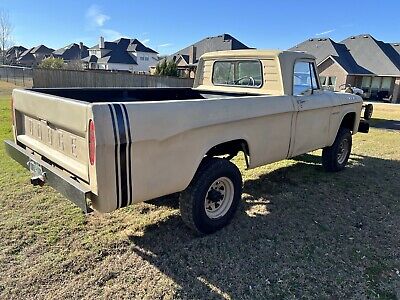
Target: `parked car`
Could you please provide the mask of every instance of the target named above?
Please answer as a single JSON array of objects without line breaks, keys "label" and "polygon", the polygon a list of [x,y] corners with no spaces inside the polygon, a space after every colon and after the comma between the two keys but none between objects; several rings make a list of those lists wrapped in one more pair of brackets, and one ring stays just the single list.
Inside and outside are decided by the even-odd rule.
[{"label": "parked car", "polygon": [[362,89],[352,86],[349,84],[343,84],[339,86],[340,91],[343,92],[354,94],[363,97],[364,95],[364,91]]},{"label": "parked car", "polygon": [[[345,93],[349,93],[354,94],[360,96],[364,98],[365,96],[365,94],[363,90],[359,88],[351,86],[352,85],[347,84],[343,84],[338,88],[340,88],[340,92]],[[364,111],[363,114],[362,114],[365,120],[369,120],[372,118],[373,110],[373,106],[370,102],[369,104],[363,104],[362,108],[363,108]]]},{"label": "parked car", "polygon": [[92,209],[105,213],[139,202],[179,192],[180,211],[184,222],[198,234],[212,233],[228,224],[235,212],[242,195],[242,175],[231,159],[242,152],[249,169],[299,155],[322,148],[322,164],[327,171],[334,172],[344,170],[351,152],[352,136],[358,132],[368,132],[369,124],[360,119],[362,98],[353,94],[321,90],[314,57],[305,53],[281,51],[240,50],[208,53],[200,58],[194,88],[95,88],[15,89],[12,97],[14,141],[4,142],[9,155],[31,171],[31,183],[37,185],[50,184],[88,213]]}]

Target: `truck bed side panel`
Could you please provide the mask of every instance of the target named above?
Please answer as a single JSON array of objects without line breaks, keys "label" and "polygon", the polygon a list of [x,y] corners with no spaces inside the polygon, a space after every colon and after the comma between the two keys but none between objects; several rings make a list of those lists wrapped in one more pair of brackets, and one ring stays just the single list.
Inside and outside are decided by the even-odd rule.
[{"label": "truck bed side panel", "polygon": [[[113,207],[142,201],[183,190],[188,186],[206,152],[214,146],[230,140],[243,139],[248,142],[251,159],[251,168],[285,158],[289,150],[292,117],[294,112],[292,97],[288,96],[247,97],[203,100],[134,103],[114,103],[113,106],[121,106],[122,113],[115,114],[108,108],[109,104],[93,104],[93,112],[96,125],[97,149],[101,163],[98,159],[96,168],[98,185],[98,193],[97,206],[107,211]],[[116,123],[121,122],[125,127],[129,121],[131,133],[131,141],[129,141],[127,128],[118,128],[113,132],[113,118]],[[107,204],[118,193],[114,204]],[[117,141],[117,148],[113,146]]]}]

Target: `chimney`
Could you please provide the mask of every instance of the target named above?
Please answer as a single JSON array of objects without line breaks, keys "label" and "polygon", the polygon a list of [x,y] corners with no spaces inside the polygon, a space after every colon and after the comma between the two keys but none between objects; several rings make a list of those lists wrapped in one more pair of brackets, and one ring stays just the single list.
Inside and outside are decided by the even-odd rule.
[{"label": "chimney", "polygon": [[193,44],[190,48],[189,53],[189,64],[194,64],[196,61],[196,50],[197,50],[195,46]]},{"label": "chimney", "polygon": [[83,42],[80,42],[79,45],[79,57],[77,58],[82,59],[83,53],[82,54],[83,50]]},{"label": "chimney", "polygon": [[105,48],[104,37],[101,36],[100,38],[99,47],[100,49],[104,49]]}]

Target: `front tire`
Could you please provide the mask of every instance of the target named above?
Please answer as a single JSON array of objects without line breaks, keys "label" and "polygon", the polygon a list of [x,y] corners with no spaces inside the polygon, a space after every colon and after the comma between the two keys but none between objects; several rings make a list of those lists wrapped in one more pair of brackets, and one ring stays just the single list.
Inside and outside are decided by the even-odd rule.
[{"label": "front tire", "polygon": [[329,147],[324,148],[322,152],[322,164],[326,171],[331,172],[335,172],[342,171],[345,167],[348,161],[351,152],[352,142],[352,138],[351,131],[346,128],[340,128],[333,145]]},{"label": "front tire", "polygon": [[201,164],[192,181],[186,190],[182,192],[179,200],[182,219],[186,225],[198,234],[210,234],[226,226],[232,219],[237,209],[242,193],[242,178],[239,169],[232,163],[226,159],[214,158],[207,158]]}]

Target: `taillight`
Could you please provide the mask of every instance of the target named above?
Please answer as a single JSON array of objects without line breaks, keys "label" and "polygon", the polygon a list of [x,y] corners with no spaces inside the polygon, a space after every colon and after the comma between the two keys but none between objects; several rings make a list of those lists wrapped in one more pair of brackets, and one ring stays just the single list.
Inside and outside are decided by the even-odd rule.
[{"label": "taillight", "polygon": [[95,130],[95,126],[93,120],[89,120],[89,156],[90,164],[93,165],[94,165],[96,156],[95,154],[96,148],[96,143]]}]

